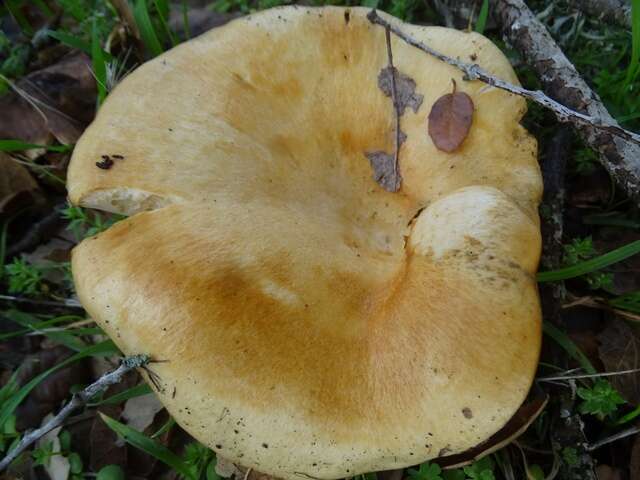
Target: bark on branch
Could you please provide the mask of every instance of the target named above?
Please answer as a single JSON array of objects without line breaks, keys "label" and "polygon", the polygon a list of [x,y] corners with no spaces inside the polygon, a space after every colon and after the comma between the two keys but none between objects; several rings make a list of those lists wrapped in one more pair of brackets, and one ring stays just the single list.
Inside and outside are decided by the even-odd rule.
[{"label": "bark on branch", "polygon": [[61,409],[58,414],[41,427],[25,434],[21,441],[11,450],[7,454],[0,462],[0,471],[4,470],[15,459],[30,446],[49,432],[54,429],[62,425],[72,412],[79,407],[86,404],[97,394],[103,391],[109,386],[120,382],[126,373],[135,368],[143,368],[151,361],[147,355],[136,355],[124,358],[120,366],[115,370],[104,375],[95,382],[79,392],[74,394],[70,402]]},{"label": "bark on branch", "polygon": [[601,162],[616,182],[628,195],[636,200],[640,200],[640,145],[632,138],[616,134],[614,130],[597,128],[597,124],[614,125],[619,128],[617,123],[606,109],[598,96],[585,82],[542,24],[522,0],[495,0],[492,5],[494,14],[501,26],[504,35],[521,53],[528,63],[535,70],[543,85],[546,93],[569,107],[582,113],[595,120],[592,124],[571,119],[587,145],[599,152]]}]

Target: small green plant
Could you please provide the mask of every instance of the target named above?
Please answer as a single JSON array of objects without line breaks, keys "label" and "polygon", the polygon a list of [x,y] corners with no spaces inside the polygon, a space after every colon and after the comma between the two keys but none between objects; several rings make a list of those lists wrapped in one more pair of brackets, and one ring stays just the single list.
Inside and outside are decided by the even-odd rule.
[{"label": "small green plant", "polygon": [[[566,266],[574,266],[585,260],[593,259],[598,253],[593,244],[591,236],[581,239],[576,237],[570,244],[564,245],[564,255],[563,259]],[[592,272],[585,275],[585,279],[591,289],[610,289],[613,285],[613,274],[604,272]]]},{"label": "small green plant", "polygon": [[108,219],[104,219],[100,213],[74,206],[69,206],[61,211],[62,217],[70,222],[66,228],[70,230],[78,241],[84,238],[96,235],[107,229],[117,222],[125,218],[123,215],[112,214]]},{"label": "small green plant", "polygon": [[53,441],[47,442],[34,449],[31,454],[35,465],[49,465],[50,459],[54,456],[60,455],[68,459],[70,470],[70,474],[67,480],[83,480],[83,463],[79,454],[71,451],[71,435],[67,430],[61,432],[58,436],[60,447],[60,451],[54,451],[54,445]]},{"label": "small green plant", "polygon": [[612,387],[610,383],[602,379],[597,379],[591,388],[585,387],[578,387],[577,392],[578,396],[583,400],[579,407],[580,413],[593,415],[597,417],[601,420],[617,411],[618,406],[625,403],[625,401],[618,392]]},{"label": "small green plant", "polygon": [[437,464],[426,462],[420,465],[418,469],[408,469],[409,477],[413,480],[495,480],[494,470],[495,464],[491,457],[485,457],[465,467],[456,469],[444,470]]},{"label": "small green plant", "polygon": [[593,245],[591,235],[582,239],[576,238],[572,240],[571,244],[564,245],[564,255],[563,259],[565,264],[574,265],[583,260],[591,258],[597,254],[597,253]]},{"label": "small green plant", "polygon": [[425,462],[419,466],[418,470],[412,469],[408,469],[409,477],[413,480],[442,480],[442,475],[441,477],[442,470],[440,466],[436,464]]},{"label": "small green plant", "polygon": [[464,472],[470,480],[495,480],[494,470],[496,465],[490,456],[486,456],[467,467],[463,467]]},{"label": "small green plant", "polygon": [[577,449],[572,447],[564,447],[561,452],[562,458],[565,464],[569,466],[574,466],[578,465],[579,461]]},{"label": "small green plant", "polygon": [[587,147],[584,147],[576,150],[574,157],[575,166],[574,167],[576,173],[580,175],[589,175],[593,173],[596,169],[598,157],[595,151]]},{"label": "small green plant", "polygon": [[198,442],[193,442],[186,445],[183,457],[185,465],[191,472],[194,478],[201,478],[204,472],[208,470],[209,465],[213,462],[213,470],[215,473],[215,465],[214,454],[210,449]]},{"label": "small green plant", "polygon": [[31,454],[34,462],[34,466],[45,466],[49,465],[50,459],[52,456],[60,454],[58,452],[54,452],[54,446],[53,441],[48,441],[33,450]]},{"label": "small green plant", "polygon": [[19,43],[12,43],[0,29],[0,59],[4,57],[4,60],[0,60],[0,95],[9,89],[9,83],[5,79],[15,79],[24,75],[26,68],[29,55],[29,49],[28,45]]},{"label": "small green plant", "polygon": [[42,292],[42,270],[33,265],[29,264],[25,259],[15,257],[13,262],[4,266],[4,269],[9,281],[9,292],[16,294],[35,295]]},{"label": "small green plant", "polygon": [[108,465],[104,467],[97,473],[96,480],[125,480],[125,474],[121,467],[117,465]]}]

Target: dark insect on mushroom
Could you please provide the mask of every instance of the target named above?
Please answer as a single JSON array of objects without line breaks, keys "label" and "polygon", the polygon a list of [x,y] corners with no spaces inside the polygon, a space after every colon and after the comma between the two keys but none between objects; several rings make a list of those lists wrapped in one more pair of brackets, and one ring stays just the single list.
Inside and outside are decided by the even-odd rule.
[{"label": "dark insect on mushroom", "polygon": [[101,169],[106,170],[110,169],[113,166],[114,162],[110,157],[106,155],[102,155],[102,160],[98,162],[96,162],[96,166]]}]

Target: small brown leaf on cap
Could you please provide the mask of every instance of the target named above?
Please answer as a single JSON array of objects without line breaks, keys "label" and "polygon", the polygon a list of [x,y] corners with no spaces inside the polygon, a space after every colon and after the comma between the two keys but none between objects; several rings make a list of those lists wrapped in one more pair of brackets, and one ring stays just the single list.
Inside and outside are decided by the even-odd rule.
[{"label": "small brown leaf on cap", "polygon": [[467,136],[471,126],[474,108],[473,100],[466,93],[453,91],[453,93],[446,94],[439,98],[434,104],[428,117],[428,132],[431,138],[438,149],[450,153],[460,147],[460,146]]}]

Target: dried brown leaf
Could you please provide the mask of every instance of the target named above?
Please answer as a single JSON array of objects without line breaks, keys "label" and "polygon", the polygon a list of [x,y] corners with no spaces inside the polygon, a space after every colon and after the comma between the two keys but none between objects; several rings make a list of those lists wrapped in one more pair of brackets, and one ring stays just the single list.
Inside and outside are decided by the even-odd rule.
[{"label": "dried brown leaf", "polygon": [[[91,448],[90,461],[91,470],[98,471],[106,465],[113,464],[120,466],[124,469],[128,466],[127,449],[125,443],[120,440],[115,432],[107,426],[99,415],[95,415],[89,438]],[[119,418],[121,413],[121,408],[117,405],[102,405],[98,411],[114,418]]]},{"label": "dried brown leaf", "polygon": [[436,147],[440,150],[450,153],[459,148],[467,136],[470,130],[473,118],[474,105],[472,100],[465,92],[455,92],[443,95],[434,104],[428,117],[428,132]]},{"label": "dried brown leaf", "polygon": [[[600,342],[599,355],[607,372],[613,372],[640,368],[640,336],[636,330],[619,318],[614,318],[598,337]],[[630,404],[640,404],[640,373],[610,376],[609,378],[611,383]]]},{"label": "dried brown leaf", "polygon": [[91,71],[91,59],[83,53],[75,53],[66,56],[57,64],[31,73],[16,83],[16,88],[21,94],[14,91],[0,97],[0,138],[21,140],[30,143],[49,145],[54,137],[63,144],[75,143],[86,126],[92,119],[94,114],[96,93],[95,80]]},{"label": "dried brown leaf", "polygon": [[[398,112],[401,117],[404,114],[407,107],[411,108],[416,114],[423,102],[423,95],[416,92],[416,82],[410,77],[400,72],[396,68],[396,92],[397,96],[396,101]],[[392,88],[391,67],[386,67],[379,72],[378,79],[378,86],[387,97],[392,98]]]},{"label": "dried brown leaf", "polygon": [[26,168],[13,160],[9,156],[0,151],[0,216],[5,212],[5,207],[9,205],[14,198],[21,193],[26,192],[34,191],[38,189],[38,185]]},{"label": "dried brown leaf", "polygon": [[598,480],[622,480],[622,472],[620,469],[603,464],[596,467],[596,473]]}]

